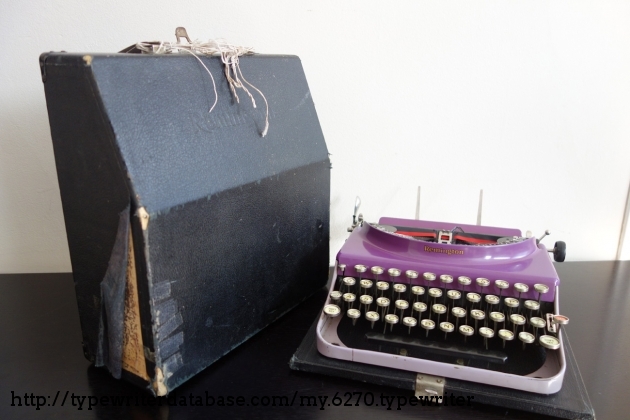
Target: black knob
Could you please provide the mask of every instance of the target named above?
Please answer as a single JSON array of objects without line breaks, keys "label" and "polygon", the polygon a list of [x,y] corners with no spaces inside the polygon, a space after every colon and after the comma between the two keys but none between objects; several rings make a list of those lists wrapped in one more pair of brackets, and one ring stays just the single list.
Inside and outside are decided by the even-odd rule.
[{"label": "black knob", "polygon": [[558,262],[563,262],[565,261],[566,253],[566,243],[563,241],[559,241],[554,244],[553,255],[555,261]]}]

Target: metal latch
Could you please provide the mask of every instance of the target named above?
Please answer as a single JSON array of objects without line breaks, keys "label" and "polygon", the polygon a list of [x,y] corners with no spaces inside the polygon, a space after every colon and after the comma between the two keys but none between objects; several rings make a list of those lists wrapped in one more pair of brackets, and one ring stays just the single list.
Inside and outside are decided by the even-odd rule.
[{"label": "metal latch", "polygon": [[439,377],[426,374],[422,374],[418,373],[416,378],[415,389],[415,398],[424,397],[436,397],[436,401],[441,403],[444,393],[445,380],[443,377]]}]

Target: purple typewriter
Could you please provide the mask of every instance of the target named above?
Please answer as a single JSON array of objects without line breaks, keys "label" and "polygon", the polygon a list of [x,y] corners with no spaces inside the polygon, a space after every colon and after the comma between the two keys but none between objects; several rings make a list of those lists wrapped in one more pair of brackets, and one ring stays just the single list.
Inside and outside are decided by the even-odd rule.
[{"label": "purple typewriter", "polygon": [[321,354],[332,358],[405,370],[427,375],[464,380],[543,394],[557,393],[561,388],[566,365],[560,327],[570,320],[559,312],[559,279],[548,252],[552,252],[556,262],[564,261],[566,244],[558,241],[550,251],[536,237],[524,237],[520,230],[504,228],[383,217],[376,223],[368,223],[355,213],[350,235],[338,254],[329,294],[317,326],[317,348]]}]

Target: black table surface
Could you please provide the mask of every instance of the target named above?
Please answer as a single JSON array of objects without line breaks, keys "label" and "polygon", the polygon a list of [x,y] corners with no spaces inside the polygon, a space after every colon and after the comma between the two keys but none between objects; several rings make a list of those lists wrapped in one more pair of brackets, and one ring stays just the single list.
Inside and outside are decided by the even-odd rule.
[{"label": "black table surface", "polygon": [[[326,291],[318,293],[276,322],[175,390],[170,399],[155,399],[132,385],[112,378],[106,370],[92,367],[83,356],[79,321],[71,273],[0,275],[0,419],[61,418],[131,418],[135,419],[240,418],[379,418],[485,419],[504,418],[542,418],[527,413],[474,404],[469,407],[439,407],[405,406],[397,411],[395,401],[389,410],[387,400],[411,396],[412,392],[290,370],[288,362],[321,309]],[[571,318],[567,331],[598,420],[630,418],[627,399],[630,382],[630,261],[618,262],[565,262],[556,266],[562,282],[560,295],[562,313]],[[309,397],[317,397],[318,406],[309,405]],[[96,406],[88,409],[91,396]]]}]

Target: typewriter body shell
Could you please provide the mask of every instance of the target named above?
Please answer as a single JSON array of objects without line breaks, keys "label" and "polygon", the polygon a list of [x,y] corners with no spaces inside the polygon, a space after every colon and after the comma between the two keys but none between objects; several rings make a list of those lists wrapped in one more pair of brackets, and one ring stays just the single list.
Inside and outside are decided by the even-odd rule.
[{"label": "typewriter body shell", "polygon": [[[434,287],[442,288],[439,275],[447,274],[456,280],[446,288],[461,290],[462,294],[470,292],[508,296],[515,296],[512,286],[517,283],[528,285],[529,291],[519,296],[519,301],[539,300],[541,307],[554,314],[559,314],[559,279],[545,246],[534,238],[523,238],[520,230],[514,229],[392,218],[380,218],[378,224],[363,223],[356,226],[339,252],[330,290],[339,290],[342,277],[353,277],[359,279],[381,280],[393,283],[406,283],[409,289],[414,285],[430,287],[423,278],[423,273],[430,272],[437,275]],[[449,362],[421,355],[414,357],[398,351],[408,338],[407,327],[399,324],[392,327],[394,336],[399,336],[402,344],[388,351],[377,351],[373,348],[358,348],[344,343],[339,326],[348,315],[342,309],[341,316],[331,317],[322,312],[316,329],[318,350],[322,355],[338,359],[399,369],[543,394],[552,394],[561,390],[566,364],[561,334],[557,338],[560,342],[559,349],[545,352],[542,364],[529,372],[511,373],[467,365],[467,361]],[[505,243],[481,244],[441,243],[423,241],[397,232],[403,230],[413,230],[441,232],[464,232],[468,234],[509,238]],[[511,287],[502,292],[495,284],[495,279],[505,279]],[[534,289],[534,284],[542,284],[548,287],[548,292],[540,296]],[[475,282],[476,277],[490,279],[490,284],[482,289]],[[469,286],[461,286],[457,280],[459,276],[466,276],[473,280]],[[391,279],[387,271],[391,268],[397,268],[402,275],[396,279]],[[425,334],[418,323],[412,336],[424,338]],[[369,270],[374,266],[383,268],[384,272],[379,277]],[[419,274],[417,278],[405,278],[405,270],[412,270]],[[507,343],[508,347],[520,346],[521,342],[517,339]],[[368,268],[362,273],[355,270],[356,265]],[[367,323],[363,309],[359,322]],[[457,340],[457,329],[449,339]],[[375,324],[384,326],[382,317]],[[440,332],[438,328],[430,333],[434,336]],[[334,303],[329,295],[326,305]]]}]

